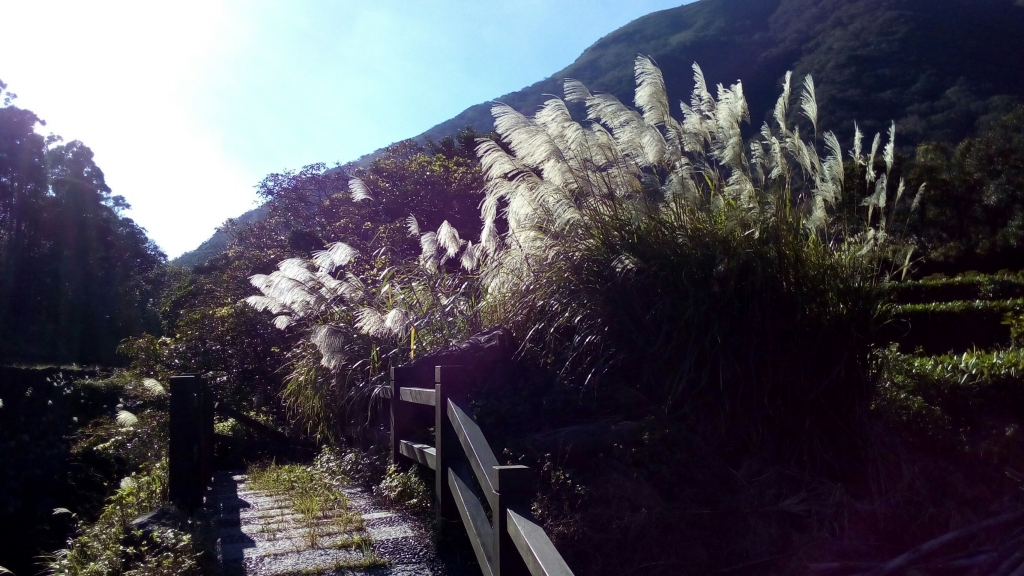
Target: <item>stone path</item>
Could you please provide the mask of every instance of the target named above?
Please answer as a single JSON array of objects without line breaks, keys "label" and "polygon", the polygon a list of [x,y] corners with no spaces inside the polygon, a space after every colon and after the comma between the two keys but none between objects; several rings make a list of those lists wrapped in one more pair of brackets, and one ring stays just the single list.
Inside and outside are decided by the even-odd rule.
[{"label": "stone path", "polygon": [[[308,576],[333,574],[351,576],[361,575],[384,576],[444,576],[445,570],[438,560],[425,522],[404,513],[385,510],[376,506],[365,490],[353,486],[341,489],[349,499],[350,509],[362,516],[364,530],[340,529],[335,519],[327,518],[314,527],[316,534],[311,543],[310,529],[285,496],[248,489],[245,474],[221,472],[216,475],[210,499],[218,533],[218,550],[227,576]],[[370,553],[384,561],[381,566],[363,567]]]}]

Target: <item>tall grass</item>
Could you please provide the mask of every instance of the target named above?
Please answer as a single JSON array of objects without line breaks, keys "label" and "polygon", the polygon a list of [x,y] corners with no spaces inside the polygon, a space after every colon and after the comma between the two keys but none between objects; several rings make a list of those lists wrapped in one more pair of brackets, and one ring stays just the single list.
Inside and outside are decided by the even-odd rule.
[{"label": "tall grass", "polygon": [[[460,239],[457,231],[444,221],[438,231],[421,233],[414,218],[410,218],[409,234],[420,238],[423,251],[418,261],[392,261],[384,249],[366,256],[340,241],[306,259],[294,258],[281,262],[277,270],[268,275],[255,275],[250,279],[263,295],[249,297],[246,302],[259,310],[273,312],[276,327],[300,331],[306,338],[288,354],[290,369],[282,395],[295,416],[306,424],[311,434],[335,439],[345,426],[364,426],[376,404],[381,388],[386,384],[390,367],[400,365],[414,358],[418,351],[430,350],[466,336],[481,328],[477,311],[478,292],[472,279],[458,272],[474,265],[472,244]],[[369,193],[365,185],[353,186],[361,194]]]},{"label": "tall grass", "polygon": [[[850,434],[870,392],[865,376],[868,352],[883,307],[880,261],[909,262],[889,232],[896,204],[905,186],[891,186],[895,125],[879,155],[882,135],[875,135],[870,154],[863,154],[859,129],[849,162],[868,195],[854,201],[838,137],[820,130],[814,82],[805,77],[796,108],[788,73],[772,117],[749,142],[741,135],[749,114],[740,82],[711,94],[700,68],[694,65],[694,91],[680,121],[672,116],[660,69],[648,57],[636,60],[636,111],[571,79],[565,83],[566,102],[553,97],[531,119],[504,105],[494,106],[495,128],[504,143],[481,139],[477,150],[486,178],[480,239],[474,244],[445,222],[437,231],[422,233],[414,216],[407,224],[424,249],[417,263],[390,263],[378,253],[368,257],[339,242],[307,259],[286,260],[273,274],[251,278],[263,295],[247,299],[257,309],[273,311],[278,328],[303,330],[307,342],[293,353],[295,367],[284,395],[310,422],[324,422],[339,403],[365,408],[388,366],[489,323],[511,326],[533,358],[558,369],[565,380],[587,387],[614,380],[637,389],[670,414],[687,415],[716,430],[735,430],[756,438],[782,431],[788,439],[813,431],[812,443]],[[372,203],[375,191],[353,180],[353,199]],[[587,110],[584,124],[571,118],[570,103]]]},{"label": "tall grass", "polygon": [[[565,101],[551,98],[531,119],[500,103],[494,107],[495,127],[509,149],[481,140],[478,150],[487,180],[482,238],[483,315],[486,320],[511,326],[530,352],[581,385],[597,385],[610,380],[634,386],[669,413],[690,416],[703,427],[760,437],[808,438],[812,444],[850,435],[870,395],[866,372],[869,347],[884,303],[878,287],[880,255],[892,250],[888,227],[894,203],[887,204],[895,127],[881,156],[886,169],[876,173],[877,136],[870,157],[862,156],[858,131],[851,163],[862,168],[870,194],[863,202],[860,225],[836,216],[835,207],[847,192],[843,155],[836,135],[819,131],[813,81],[805,79],[799,110],[790,111],[791,79],[788,74],[772,118],[749,143],[743,140],[741,125],[749,117],[741,83],[710,93],[700,68],[694,65],[695,89],[680,121],[672,117],[659,68],[644,56],[636,60],[636,111],[606,94],[594,94],[576,80],[565,81],[566,100],[584,105],[588,123],[575,122]],[[497,234],[502,215],[508,232]]]}]

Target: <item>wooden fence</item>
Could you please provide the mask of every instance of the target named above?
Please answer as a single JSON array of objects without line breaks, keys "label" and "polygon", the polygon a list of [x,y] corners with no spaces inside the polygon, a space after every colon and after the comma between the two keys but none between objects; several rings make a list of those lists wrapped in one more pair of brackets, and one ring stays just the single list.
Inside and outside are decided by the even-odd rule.
[{"label": "wooden fence", "polygon": [[[460,366],[436,366],[431,372],[416,368],[393,368],[391,375],[391,442],[394,461],[411,460],[435,470],[435,493],[438,524],[443,528],[456,522],[464,526],[484,576],[573,576],[571,571],[546,534],[529,512],[537,475],[527,466],[504,466],[499,464],[479,427],[468,414],[466,402],[467,377]],[[433,447],[418,441],[432,423],[434,430]],[[484,506],[490,510],[490,520]]]}]

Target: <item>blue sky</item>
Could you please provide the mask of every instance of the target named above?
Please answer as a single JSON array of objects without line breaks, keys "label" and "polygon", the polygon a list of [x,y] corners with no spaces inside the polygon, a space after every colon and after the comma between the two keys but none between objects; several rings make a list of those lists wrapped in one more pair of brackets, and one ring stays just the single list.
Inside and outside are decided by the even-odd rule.
[{"label": "blue sky", "polygon": [[221,222],[256,206],[255,186],[266,174],[318,162],[346,162],[388,144],[418,134],[477,103],[491,100],[556,73],[602,36],[647,13],[683,4],[684,0],[562,0],[474,1],[464,0],[292,1],[236,0],[174,1],[3,0],[3,17],[0,21],[0,76],[19,97],[16,104],[33,110],[48,123],[42,130],[81,140],[92,148],[110,186],[134,206],[130,213],[171,257],[198,246]]}]

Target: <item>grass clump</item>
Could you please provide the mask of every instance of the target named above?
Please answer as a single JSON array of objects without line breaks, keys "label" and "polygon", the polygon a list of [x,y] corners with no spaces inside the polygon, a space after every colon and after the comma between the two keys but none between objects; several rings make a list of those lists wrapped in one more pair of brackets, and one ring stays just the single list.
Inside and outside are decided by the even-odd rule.
[{"label": "grass clump", "polygon": [[374,494],[382,499],[390,506],[399,506],[416,513],[424,513],[432,507],[433,495],[432,491],[423,480],[415,465],[403,473],[397,465],[390,465],[387,469],[384,477],[374,489]]},{"label": "grass clump", "polygon": [[331,481],[316,468],[298,464],[265,464],[250,466],[249,471],[249,485],[256,489],[283,495],[288,499],[294,511],[299,514],[309,549],[321,547],[322,540],[326,535],[353,533],[352,537],[340,541],[335,546],[365,548],[366,536],[362,532],[364,527],[361,515],[349,507],[348,498],[339,490],[339,486]]}]

